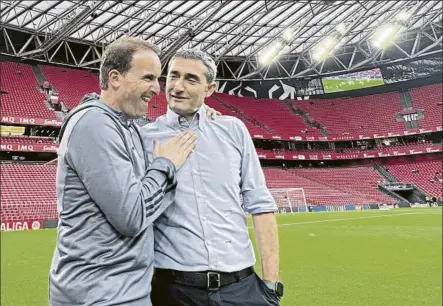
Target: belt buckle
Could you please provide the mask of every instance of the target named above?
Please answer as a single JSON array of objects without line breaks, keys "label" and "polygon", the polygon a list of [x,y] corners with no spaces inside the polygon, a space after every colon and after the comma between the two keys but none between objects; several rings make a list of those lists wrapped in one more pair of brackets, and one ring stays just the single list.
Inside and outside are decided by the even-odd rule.
[{"label": "belt buckle", "polygon": [[210,291],[215,291],[219,289],[220,287],[220,274],[215,272],[207,272],[207,290]]}]

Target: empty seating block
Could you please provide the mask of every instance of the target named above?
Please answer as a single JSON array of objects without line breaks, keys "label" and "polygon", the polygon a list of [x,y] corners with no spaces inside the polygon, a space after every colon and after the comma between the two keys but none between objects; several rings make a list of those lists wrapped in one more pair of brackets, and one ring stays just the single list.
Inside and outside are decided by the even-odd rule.
[{"label": "empty seating block", "polygon": [[0,68],[1,73],[0,82],[0,87],[2,91],[7,93],[1,93],[1,115],[6,116],[32,118],[53,119],[57,118],[54,112],[46,107],[44,102],[46,98],[44,94],[38,91],[38,82],[30,65],[8,62],[0,62],[1,67]]},{"label": "empty seating block", "polygon": [[244,122],[244,123],[251,135],[257,134],[259,135],[267,133],[269,133],[262,128],[262,127],[253,124],[254,120],[250,118],[247,119],[249,120],[244,120],[241,115],[236,112],[232,110],[227,108],[215,99],[211,97],[208,98],[207,97],[205,103],[209,106],[219,111],[224,115],[232,116],[237,118]]},{"label": "empty seating block", "polygon": [[292,102],[294,106],[306,110],[310,119],[321,123],[328,132],[333,136],[353,135],[378,133],[379,132],[401,131],[405,130],[405,126],[404,122],[396,122],[396,113],[402,110],[402,106],[400,102],[400,95],[397,91],[391,93],[377,94],[368,96],[348,98],[324,99],[302,100],[303,101],[293,100]]},{"label": "empty seating block", "polygon": [[411,97],[413,106],[419,109],[423,109],[424,113],[424,119],[419,121],[420,127],[425,128],[433,128],[437,126],[442,126],[442,84],[435,84],[433,85],[420,87],[410,90]]},{"label": "empty seating block", "polygon": [[147,118],[153,121],[158,117],[163,115],[166,114],[167,110],[167,104],[166,97],[164,93],[160,93],[159,95],[153,97],[149,103],[148,102],[147,111]]},{"label": "empty seating block", "polygon": [[26,145],[29,144],[39,144],[48,145],[52,145],[56,144],[55,139],[44,138],[24,137],[1,137],[1,142],[4,143],[24,144]]},{"label": "empty seating block", "polygon": [[79,105],[85,94],[95,92],[100,93],[99,79],[95,75],[85,70],[80,70],[50,66],[40,65],[39,66],[45,78],[49,81],[50,85],[55,87],[59,97],[59,101],[63,102],[65,106],[71,109]]},{"label": "empty seating block", "polygon": [[56,170],[56,166],[36,165],[0,165],[1,173],[1,192],[0,196],[1,210],[1,218],[3,222],[24,220],[28,221],[35,220],[56,220],[58,217],[56,203],[56,192],[55,188]]},{"label": "empty seating block", "polygon": [[442,174],[438,175],[437,173],[442,170],[442,163],[441,154],[436,157],[434,156],[415,157],[414,159],[406,158],[401,158],[393,160],[382,160],[385,166],[392,175],[402,182],[415,184],[425,192],[438,198],[442,198],[442,184],[439,180]]},{"label": "empty seating block", "polygon": [[[369,204],[390,203],[393,201],[379,193],[375,198],[372,192],[369,192],[365,187],[365,193],[361,192],[352,192],[351,188],[337,188],[329,181],[317,181],[313,179],[307,178],[308,176],[317,177],[316,173],[309,173],[316,170],[305,170],[304,175],[299,175],[298,170],[291,170],[287,171],[276,168],[263,168],[268,188],[303,188],[305,193],[306,199],[308,205],[329,205],[327,206],[353,204],[358,205]],[[286,203],[277,203],[283,207],[287,205]],[[356,181],[355,181],[353,185],[361,183]],[[378,181],[372,182],[365,184],[376,183]],[[340,171],[338,168],[336,171]]]},{"label": "empty seating block", "polygon": [[373,168],[369,166],[364,167],[331,168],[323,169],[301,169],[291,170],[295,174],[344,192],[348,193],[356,197],[360,197],[367,199],[371,199],[378,203],[393,204],[394,200],[381,192],[377,188],[378,182],[383,180],[383,177]]},{"label": "empty seating block", "polygon": [[290,112],[289,108],[283,103],[285,102],[275,99],[255,99],[247,97],[240,97],[217,93],[215,95],[224,102],[235,107],[244,113],[249,118],[256,120],[269,128],[274,134],[282,136],[293,136],[304,135],[301,131],[308,130],[307,136],[323,136],[317,129],[308,127],[304,122],[303,118]]}]

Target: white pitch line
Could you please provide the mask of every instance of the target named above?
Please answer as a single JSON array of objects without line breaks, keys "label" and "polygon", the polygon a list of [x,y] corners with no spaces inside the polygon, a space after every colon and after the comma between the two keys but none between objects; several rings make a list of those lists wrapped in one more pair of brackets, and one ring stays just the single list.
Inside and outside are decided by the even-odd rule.
[{"label": "white pitch line", "polygon": [[317,223],[335,222],[342,221],[350,220],[363,219],[381,218],[386,217],[399,216],[410,215],[425,214],[427,213],[417,212],[412,212],[410,213],[406,213],[396,214],[386,215],[368,216],[358,217],[348,218],[332,219],[320,220],[304,222],[292,223],[287,223],[279,224],[278,226],[280,227],[294,225],[310,224]]},{"label": "white pitch line", "polygon": [[[358,217],[348,218],[332,219],[320,220],[304,222],[278,224],[278,227],[282,227],[286,226],[297,225],[310,224],[319,223],[334,222],[352,220],[362,219],[366,219],[379,218],[396,216],[413,215],[423,214],[427,214],[429,213],[419,212],[412,212],[410,213],[403,213],[386,215],[368,216]],[[250,226],[247,228],[251,229],[254,227]]]}]

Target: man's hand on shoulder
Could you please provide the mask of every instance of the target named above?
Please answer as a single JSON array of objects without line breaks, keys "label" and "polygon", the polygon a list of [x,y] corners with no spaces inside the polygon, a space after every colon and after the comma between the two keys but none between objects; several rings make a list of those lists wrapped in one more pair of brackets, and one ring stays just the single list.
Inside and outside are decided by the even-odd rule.
[{"label": "man's hand on shoulder", "polygon": [[207,105],[204,106],[206,111],[206,116],[209,120],[209,118],[215,119],[217,116],[221,116],[221,113],[218,111],[212,108]]}]

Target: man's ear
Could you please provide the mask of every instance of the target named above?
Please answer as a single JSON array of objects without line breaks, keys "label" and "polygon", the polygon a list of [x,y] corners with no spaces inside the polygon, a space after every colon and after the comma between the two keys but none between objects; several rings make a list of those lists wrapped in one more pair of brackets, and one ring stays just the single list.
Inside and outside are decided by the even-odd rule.
[{"label": "man's ear", "polygon": [[206,92],[206,97],[207,97],[211,96],[214,92],[217,86],[218,85],[214,82],[215,83],[210,83],[212,84],[208,85],[208,88]]},{"label": "man's ear", "polygon": [[115,70],[117,69],[112,69],[109,73],[108,75],[109,79],[109,83],[111,87],[115,88],[119,88],[121,84],[121,80],[122,76],[119,71]]}]

